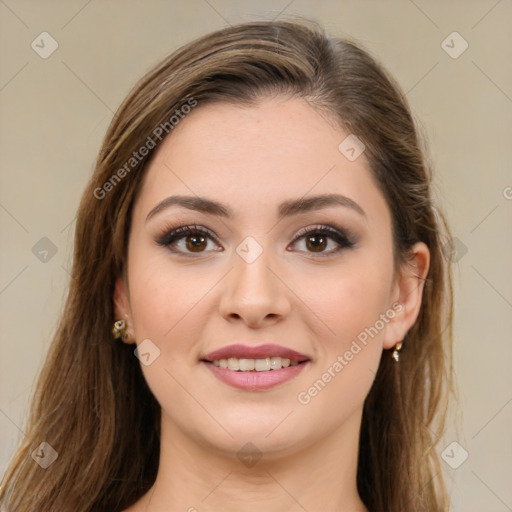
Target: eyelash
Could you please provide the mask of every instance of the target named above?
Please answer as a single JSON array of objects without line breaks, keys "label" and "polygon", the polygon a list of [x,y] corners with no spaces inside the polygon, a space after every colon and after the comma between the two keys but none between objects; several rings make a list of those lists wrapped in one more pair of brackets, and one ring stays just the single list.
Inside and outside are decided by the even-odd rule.
[{"label": "eyelash", "polygon": [[312,227],[304,228],[298,231],[294,239],[293,244],[297,243],[299,240],[304,239],[309,235],[313,234],[326,236],[335,241],[339,246],[333,250],[324,251],[317,253],[310,251],[300,251],[303,252],[307,252],[317,257],[327,257],[339,252],[344,249],[350,249],[356,244],[346,233],[344,230],[327,225],[318,225]]},{"label": "eyelash", "polygon": [[[195,253],[183,253],[182,251],[171,248],[170,246],[176,241],[191,235],[200,235],[212,239],[217,244],[219,244],[217,237],[209,230],[205,228],[202,228],[194,224],[189,226],[183,226],[176,228],[167,228],[164,233],[157,240],[157,244],[161,246],[168,247],[172,252],[181,254],[185,256],[193,256]],[[202,254],[199,252],[195,254]]]},{"label": "eyelash", "polygon": [[[292,243],[294,244],[311,234],[323,235],[335,241],[339,245],[336,249],[328,251],[324,251],[316,253],[312,251],[298,251],[301,252],[307,252],[317,257],[326,257],[339,252],[344,249],[350,249],[356,244],[343,230],[327,225],[318,225],[313,227],[304,228],[298,231]],[[161,236],[156,241],[158,245],[169,248],[173,252],[188,257],[192,257],[196,254],[200,255],[207,251],[191,252],[186,253],[170,247],[173,243],[188,236],[195,235],[199,235],[212,240],[218,245],[220,245],[216,236],[210,230],[195,225],[183,226],[176,228],[167,228]]]}]

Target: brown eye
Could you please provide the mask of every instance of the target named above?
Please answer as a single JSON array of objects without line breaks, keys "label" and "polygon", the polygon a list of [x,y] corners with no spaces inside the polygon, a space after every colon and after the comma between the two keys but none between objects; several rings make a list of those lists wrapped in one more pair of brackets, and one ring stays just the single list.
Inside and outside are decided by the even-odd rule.
[{"label": "brown eye", "polygon": [[328,256],[333,255],[344,249],[349,249],[355,246],[355,242],[342,230],[326,225],[320,225],[310,228],[304,228],[297,234],[293,244],[298,252],[308,253],[317,256]]},{"label": "brown eye", "polygon": [[327,236],[320,234],[321,235],[315,234],[317,235],[310,235],[305,238],[307,248],[313,252],[320,252],[324,251],[327,246]]},{"label": "brown eye", "polygon": [[[184,226],[169,230],[155,241],[160,245],[169,248],[172,252],[181,254],[185,256],[195,254],[209,253],[213,250],[221,250],[214,234],[204,228],[202,228],[195,226]],[[212,243],[216,248],[209,247]]]},{"label": "brown eye", "polygon": [[186,247],[188,251],[195,252],[200,252],[204,250],[207,246],[207,238],[201,235],[190,235],[186,237]]}]

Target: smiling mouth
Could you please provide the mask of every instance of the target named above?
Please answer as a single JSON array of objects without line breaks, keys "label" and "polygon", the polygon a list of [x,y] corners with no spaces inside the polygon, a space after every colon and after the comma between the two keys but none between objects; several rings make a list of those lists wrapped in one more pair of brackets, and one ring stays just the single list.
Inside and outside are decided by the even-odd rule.
[{"label": "smiling mouth", "polygon": [[308,356],[288,348],[270,344],[253,347],[239,344],[221,348],[203,357],[201,361],[214,376],[225,384],[238,389],[252,392],[268,390],[291,380],[301,373],[312,361]]},{"label": "smiling mouth", "polygon": [[254,359],[242,358],[228,358],[209,361],[205,360],[204,362],[212,364],[214,366],[234,371],[245,372],[262,372],[297,366],[307,361],[291,361],[289,358],[275,357],[270,357]]}]

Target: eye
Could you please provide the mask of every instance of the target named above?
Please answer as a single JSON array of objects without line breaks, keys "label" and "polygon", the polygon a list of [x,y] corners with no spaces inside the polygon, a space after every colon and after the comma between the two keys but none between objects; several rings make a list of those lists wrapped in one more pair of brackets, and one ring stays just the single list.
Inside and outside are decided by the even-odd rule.
[{"label": "eye", "polygon": [[217,245],[216,237],[208,230],[195,225],[191,226],[183,226],[168,230],[156,240],[159,245],[168,247],[171,251],[184,254],[209,252],[212,250],[218,250],[209,248],[209,241]]},{"label": "eye", "polygon": [[293,245],[296,245],[300,242],[304,242],[305,250],[300,250],[300,252],[308,252],[316,254],[320,256],[327,256],[336,253],[345,248],[352,248],[356,243],[342,230],[325,225],[318,226],[301,229],[297,234]]}]

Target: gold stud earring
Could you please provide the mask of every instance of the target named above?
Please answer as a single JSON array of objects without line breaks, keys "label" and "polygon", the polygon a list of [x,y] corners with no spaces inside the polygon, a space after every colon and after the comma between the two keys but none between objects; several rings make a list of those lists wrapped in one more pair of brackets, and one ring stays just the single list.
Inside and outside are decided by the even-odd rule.
[{"label": "gold stud earring", "polygon": [[397,343],[396,344],[393,351],[392,356],[394,358],[395,362],[399,362],[400,355],[399,353],[402,348],[402,343],[401,341]]},{"label": "gold stud earring", "polygon": [[115,339],[121,339],[126,342],[127,336],[127,325],[126,320],[122,319],[114,322],[112,330],[112,333]]}]

